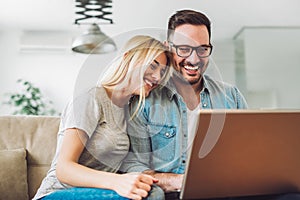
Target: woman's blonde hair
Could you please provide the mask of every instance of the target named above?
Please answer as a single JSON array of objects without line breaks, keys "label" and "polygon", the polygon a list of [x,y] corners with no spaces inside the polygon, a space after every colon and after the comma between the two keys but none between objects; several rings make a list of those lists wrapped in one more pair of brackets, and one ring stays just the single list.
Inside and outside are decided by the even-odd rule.
[{"label": "woman's blonde hair", "polygon": [[[139,82],[136,83],[142,85],[143,81],[144,74],[147,68],[161,53],[165,53],[167,60],[167,69],[162,78],[160,84],[163,85],[166,83],[170,76],[171,64],[173,64],[171,51],[170,53],[167,47],[161,42],[149,36],[139,35],[131,38],[125,45],[123,49],[123,56],[113,63],[111,67],[114,68],[113,72],[107,75],[101,84],[105,87],[117,86],[118,84],[130,82],[131,80],[130,78],[133,71],[135,70],[139,70]],[[132,115],[131,119],[136,115],[139,110],[143,108],[145,101],[145,94],[144,87],[139,87],[139,99],[137,108]]]}]

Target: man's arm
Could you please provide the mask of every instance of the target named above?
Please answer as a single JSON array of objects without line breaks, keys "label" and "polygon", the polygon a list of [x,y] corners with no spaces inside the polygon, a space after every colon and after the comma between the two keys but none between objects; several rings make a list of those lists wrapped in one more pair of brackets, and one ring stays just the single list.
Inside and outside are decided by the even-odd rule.
[{"label": "man's arm", "polygon": [[148,120],[147,106],[143,111],[139,111],[138,114],[131,119],[130,118],[132,114],[135,110],[136,102],[132,102],[132,106],[127,113],[127,119],[129,119],[127,125],[127,130],[130,140],[130,150],[127,156],[122,165],[120,170],[124,172],[142,172],[153,176],[159,180],[157,184],[159,186],[166,192],[171,191],[175,191],[181,189],[183,178],[183,174],[167,173],[156,172],[154,167],[153,169],[152,161],[153,151],[151,143],[152,142],[150,134],[148,129]]},{"label": "man's arm", "polygon": [[159,186],[166,192],[176,191],[181,190],[183,179],[183,174],[167,173],[162,173],[156,172],[152,170],[147,170],[142,173],[144,173],[150,175],[158,179],[158,181],[157,185]]},{"label": "man's arm", "polygon": [[137,105],[137,101],[133,101],[130,107],[126,113],[127,123],[127,131],[130,141],[130,149],[127,156],[123,162],[120,170],[123,172],[142,172],[150,169],[151,149],[151,141],[147,131],[146,117],[142,111],[139,111],[131,120],[132,114],[135,110]]}]

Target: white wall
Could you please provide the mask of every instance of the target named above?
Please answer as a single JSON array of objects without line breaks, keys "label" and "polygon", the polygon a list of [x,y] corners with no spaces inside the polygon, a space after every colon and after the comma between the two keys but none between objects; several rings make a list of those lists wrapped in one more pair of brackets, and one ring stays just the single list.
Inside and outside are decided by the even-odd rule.
[{"label": "white wall", "polygon": [[213,52],[211,56],[214,62],[214,64],[218,69],[220,72],[221,80],[232,84],[236,84],[235,65],[235,56],[234,52],[235,50],[234,41],[229,39],[225,40],[226,39],[218,41],[213,41]]},{"label": "white wall", "polygon": [[244,52],[244,62],[247,93],[248,102],[252,108],[291,108],[295,109],[300,107],[300,94],[299,89],[300,81],[299,77],[300,71],[300,43],[299,38],[300,32],[300,28],[290,28],[286,27],[282,28],[278,27],[264,28],[260,28],[245,28],[239,39],[243,40],[244,44],[244,49],[240,50]]},{"label": "white wall", "polygon": [[[19,51],[21,34],[21,31],[13,30],[15,31],[3,32],[0,35],[0,44],[1,42],[0,51],[1,56],[0,65],[0,78],[1,82],[0,86],[1,102],[6,98],[4,94],[8,92],[13,92],[17,90],[16,80],[20,78],[30,81],[36,86],[40,87],[46,98],[47,98],[55,102],[55,108],[61,109],[62,105],[66,100],[66,96],[70,96],[72,93],[72,87],[81,63],[83,59],[82,57],[65,52],[39,52],[23,53]],[[1,114],[5,114],[10,113],[10,109],[8,107],[1,105]]]}]

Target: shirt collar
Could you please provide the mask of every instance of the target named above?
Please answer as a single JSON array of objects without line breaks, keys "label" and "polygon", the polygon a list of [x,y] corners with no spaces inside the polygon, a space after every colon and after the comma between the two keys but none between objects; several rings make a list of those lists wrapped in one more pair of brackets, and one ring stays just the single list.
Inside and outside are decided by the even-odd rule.
[{"label": "shirt collar", "polygon": [[210,92],[210,88],[208,84],[206,83],[208,83],[207,79],[207,75],[203,75],[203,87],[202,91],[205,91],[209,93]]},{"label": "shirt collar", "polygon": [[[164,88],[166,88],[167,96],[171,101],[174,96],[174,95],[178,94],[177,89],[176,91],[176,87],[172,78],[173,77],[171,77]],[[210,89],[209,85],[207,83],[207,75],[204,75],[203,78],[203,88],[201,92],[204,91],[209,93]]]},{"label": "shirt collar", "polygon": [[175,94],[178,94],[176,88],[176,87],[172,78],[173,77],[171,77],[164,88],[166,88],[167,91],[166,92],[169,99],[172,100]]}]

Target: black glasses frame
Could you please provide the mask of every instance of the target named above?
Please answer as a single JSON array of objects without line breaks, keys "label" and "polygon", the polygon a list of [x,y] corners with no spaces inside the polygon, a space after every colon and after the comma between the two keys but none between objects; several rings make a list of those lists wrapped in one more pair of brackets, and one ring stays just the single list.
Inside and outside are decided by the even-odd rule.
[{"label": "black glasses frame", "polygon": [[[190,56],[193,52],[195,50],[198,57],[201,58],[205,58],[210,56],[212,52],[213,46],[211,45],[202,45],[194,47],[189,45],[176,45],[172,42],[169,42],[170,46],[175,48],[176,49],[176,53],[179,57],[186,58]],[[185,47],[190,48],[192,49],[189,55],[185,56],[180,55],[178,52],[178,48],[182,48]],[[197,50],[200,48],[210,48],[210,50],[209,54],[205,56],[199,55]]]}]

